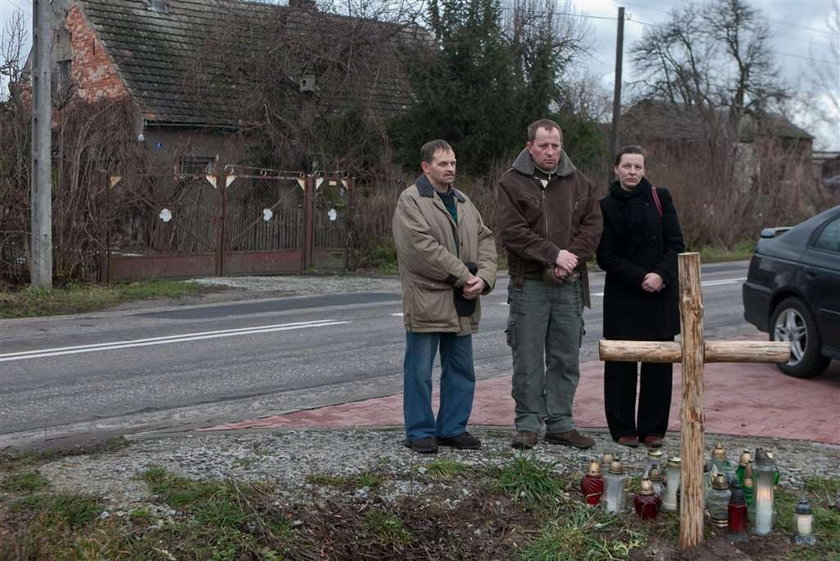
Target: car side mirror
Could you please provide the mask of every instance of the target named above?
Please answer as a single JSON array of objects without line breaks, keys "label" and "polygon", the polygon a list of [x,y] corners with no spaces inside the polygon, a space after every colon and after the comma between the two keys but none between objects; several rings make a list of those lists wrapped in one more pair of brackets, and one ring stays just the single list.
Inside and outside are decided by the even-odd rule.
[{"label": "car side mirror", "polygon": [[760,237],[764,239],[777,237],[791,229],[791,227],[778,227],[774,228],[765,228],[760,232]]}]

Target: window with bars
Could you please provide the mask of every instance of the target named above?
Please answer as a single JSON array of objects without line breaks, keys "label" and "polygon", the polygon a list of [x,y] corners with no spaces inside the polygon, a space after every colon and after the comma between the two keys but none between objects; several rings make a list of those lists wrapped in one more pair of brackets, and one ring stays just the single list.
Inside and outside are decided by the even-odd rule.
[{"label": "window with bars", "polygon": [[180,174],[187,175],[201,175],[215,172],[215,168],[216,158],[208,156],[184,156],[180,158],[179,167]]}]

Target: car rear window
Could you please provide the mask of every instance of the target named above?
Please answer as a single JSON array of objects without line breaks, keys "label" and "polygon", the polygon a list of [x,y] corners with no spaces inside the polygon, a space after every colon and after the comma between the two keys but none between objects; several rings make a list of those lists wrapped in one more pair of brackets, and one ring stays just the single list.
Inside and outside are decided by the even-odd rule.
[{"label": "car rear window", "polygon": [[814,248],[840,253],[840,218],[837,218],[825,226],[814,243]]}]

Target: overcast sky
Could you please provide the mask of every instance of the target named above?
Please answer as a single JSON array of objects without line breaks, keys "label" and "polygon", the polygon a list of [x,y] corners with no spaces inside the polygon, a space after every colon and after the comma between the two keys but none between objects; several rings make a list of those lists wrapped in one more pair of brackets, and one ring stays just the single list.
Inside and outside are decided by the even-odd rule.
[{"label": "overcast sky", "polygon": [[[811,89],[808,73],[811,59],[831,61],[829,43],[831,36],[827,22],[834,6],[839,0],[747,0],[766,17],[773,36],[771,48],[789,84],[804,92]],[[620,2],[609,0],[570,0],[575,9],[591,27],[593,56],[584,62],[585,71],[598,77],[603,85],[612,90],[615,62],[615,45],[618,6],[624,6],[626,12],[625,35],[624,84],[635,79],[627,54],[634,42],[641,38],[643,31],[667,20],[672,9],[687,3],[676,0],[627,0]],[[815,111],[803,109],[796,118],[798,124],[816,136],[815,149],[840,150],[840,115],[833,113],[831,122],[818,124]],[[0,0],[0,20],[4,25],[14,10],[21,9],[31,26],[32,0]],[[811,95],[804,100],[804,105],[812,108],[829,105],[818,95]],[[840,74],[840,61],[833,60],[835,70]],[[705,4],[711,0],[694,3]]]},{"label": "overcast sky", "polygon": [[[782,71],[783,78],[792,86],[804,92],[812,88],[808,75],[812,59],[831,61],[836,72],[840,74],[840,62],[831,56],[829,45],[831,37],[827,23],[833,7],[839,0],[749,0],[750,4],[762,13],[770,27],[772,39],[770,47]],[[625,6],[623,83],[639,78],[633,72],[628,56],[629,48],[642,37],[644,31],[669,19],[671,10],[689,3],[670,0],[626,0],[622,2],[607,0],[571,0],[576,10],[584,15],[593,32],[593,56],[589,70],[601,79],[601,83],[612,89],[615,65],[615,49],[618,6]],[[828,114],[832,122],[817,123],[818,117],[813,111],[802,110],[795,117],[796,122],[815,136],[815,149],[840,150],[840,116],[836,112]],[[817,95],[810,95],[802,102],[812,108],[818,106],[828,107],[827,100]],[[709,4],[709,0],[692,3],[700,5]]]}]

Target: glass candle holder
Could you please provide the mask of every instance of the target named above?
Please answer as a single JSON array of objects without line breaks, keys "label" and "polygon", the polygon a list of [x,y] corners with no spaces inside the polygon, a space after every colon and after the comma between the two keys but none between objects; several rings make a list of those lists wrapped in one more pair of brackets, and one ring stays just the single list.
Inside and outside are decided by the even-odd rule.
[{"label": "glass candle holder", "polygon": [[749,540],[747,532],[748,526],[748,515],[747,506],[743,490],[736,482],[731,490],[730,500],[728,506],[728,539],[732,542],[742,542]]},{"label": "glass candle holder", "polygon": [[706,510],[708,511],[711,523],[716,527],[720,528],[724,528],[728,526],[728,512],[731,495],[728,482],[724,474],[721,473],[716,476],[712,487],[706,499]]},{"label": "glass candle holder", "polygon": [[813,515],[807,499],[802,497],[796,507],[794,517],[796,532],[794,536],[794,542],[799,545],[806,545],[810,546],[816,544],[816,539],[813,530]]},{"label": "glass candle holder", "polygon": [[679,489],[681,472],[681,459],[678,457],[673,457],[667,462],[666,473],[667,480],[665,492],[662,498],[662,510],[669,511],[676,511],[678,504],[677,494]]},{"label": "glass candle holder", "polygon": [[626,477],[621,462],[617,461],[613,461],[608,472],[603,476],[605,487],[604,495],[605,501],[604,501],[606,512],[619,513],[623,511],[625,507],[625,485]]},{"label": "glass candle holder", "polygon": [[634,496],[634,510],[639,517],[644,520],[655,519],[658,513],[661,503],[660,497],[654,492],[652,483],[650,479],[644,478],[641,483],[641,491]]},{"label": "glass candle holder", "polygon": [[754,505],[755,517],[753,527],[753,532],[758,535],[767,535],[772,531],[774,520],[774,483],[776,471],[775,463],[763,449],[759,448],[756,453],[753,471],[754,475]]},{"label": "glass candle holder", "polygon": [[600,503],[604,490],[604,480],[602,476],[601,466],[598,461],[591,461],[588,470],[581,482],[581,492],[586,503],[592,506],[596,506]]}]

